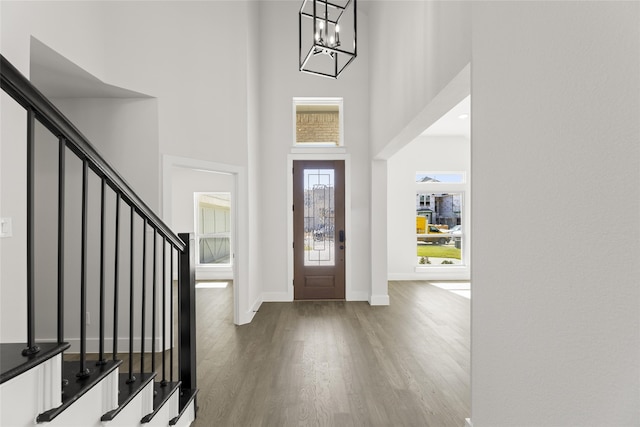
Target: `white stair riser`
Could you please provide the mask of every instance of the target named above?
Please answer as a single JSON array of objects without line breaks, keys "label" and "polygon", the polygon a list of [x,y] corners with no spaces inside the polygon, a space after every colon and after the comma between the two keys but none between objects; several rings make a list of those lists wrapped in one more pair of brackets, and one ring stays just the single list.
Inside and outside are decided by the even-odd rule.
[{"label": "white stair riser", "polygon": [[192,401],[183,414],[179,421],[175,426],[178,427],[189,427],[194,420],[195,420],[195,416],[194,401]]},{"label": "white stair riser", "polygon": [[37,415],[61,404],[61,385],[62,381],[61,364],[61,355],[58,355],[31,369],[21,375],[10,380],[0,385],[0,425],[20,427],[33,426]]},{"label": "white stair riser", "polygon": [[179,408],[179,391],[176,391],[171,397],[165,404],[158,412],[154,418],[148,423],[143,426],[150,427],[167,427],[170,420],[177,415]]},{"label": "white stair riser", "polygon": [[116,369],[59,415],[50,422],[42,425],[48,427],[102,427],[101,417],[105,413],[118,407],[117,397],[118,393],[118,369]]},{"label": "white stair riser", "polygon": [[[178,414],[179,392],[175,392],[149,423],[141,424],[139,420],[153,411],[153,382],[149,383],[111,422],[101,422],[102,415],[116,408],[118,400],[118,379],[119,369],[116,369],[49,423],[37,424],[45,427],[165,427]],[[0,426],[23,427],[33,427],[36,423],[36,417],[44,412],[60,405],[62,375],[60,354],[0,386]],[[176,425],[182,427],[189,427],[194,420],[194,403],[192,402]]]},{"label": "white stair riser", "polygon": [[149,382],[123,410],[116,416],[114,420],[102,423],[103,427],[128,427],[140,425],[140,420],[145,416],[153,411],[153,382]]}]

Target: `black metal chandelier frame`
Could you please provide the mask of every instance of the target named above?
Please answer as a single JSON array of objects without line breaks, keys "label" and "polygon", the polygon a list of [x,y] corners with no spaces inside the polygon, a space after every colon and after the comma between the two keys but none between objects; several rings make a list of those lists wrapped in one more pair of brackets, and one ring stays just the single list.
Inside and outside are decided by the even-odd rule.
[{"label": "black metal chandelier frame", "polygon": [[[336,79],[341,73],[357,56],[357,25],[356,0],[349,0],[343,5],[327,0],[303,0],[299,15],[299,70],[302,72]],[[353,51],[342,49],[338,29],[344,13],[349,7],[353,2]],[[317,55],[328,55],[333,61],[332,72],[326,72],[309,68],[308,64],[311,58]],[[303,19],[311,19],[313,23],[313,43],[308,51],[303,47]],[[335,33],[335,39],[329,42],[320,35],[324,27],[328,33],[329,24],[334,25]],[[334,8],[339,14],[333,19],[329,18],[329,8]],[[312,13],[305,12],[305,7],[308,2],[313,2]],[[338,60],[340,55],[348,57],[345,64],[340,66]]]}]

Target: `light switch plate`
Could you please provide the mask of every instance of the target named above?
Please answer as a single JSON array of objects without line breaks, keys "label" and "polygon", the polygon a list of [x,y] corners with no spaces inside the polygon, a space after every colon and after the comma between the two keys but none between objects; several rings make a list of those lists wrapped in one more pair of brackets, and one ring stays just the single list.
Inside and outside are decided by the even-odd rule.
[{"label": "light switch plate", "polygon": [[11,237],[12,237],[12,219],[10,218],[0,218],[0,238]]}]

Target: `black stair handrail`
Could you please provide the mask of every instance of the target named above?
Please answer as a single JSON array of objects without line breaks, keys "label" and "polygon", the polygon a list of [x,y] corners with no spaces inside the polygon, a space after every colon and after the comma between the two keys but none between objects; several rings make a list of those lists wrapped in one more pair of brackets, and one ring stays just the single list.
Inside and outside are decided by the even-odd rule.
[{"label": "black stair handrail", "polygon": [[66,138],[67,146],[82,159],[88,159],[92,169],[101,177],[105,178],[113,190],[121,195],[127,204],[134,206],[136,211],[142,216],[146,217],[153,227],[157,229],[180,251],[184,251],[185,244],[153,211],[131,188],[121,175],[104,159],[81,132],[18,70],[0,53],[0,87],[25,108],[33,110],[38,120],[56,136]]},{"label": "black stair handrail", "polygon": [[[164,298],[169,291],[171,300],[169,309],[162,303],[162,379],[161,386],[168,390],[180,387],[180,411],[194,399],[196,392],[195,309],[195,284],[194,233],[175,234],[143,201],[115,169],[105,160],[88,140],[25,76],[0,53],[0,88],[27,111],[27,347],[22,352],[23,358],[34,358],[41,350],[35,341],[34,282],[35,210],[34,206],[35,182],[35,129],[37,120],[58,139],[59,150],[58,156],[58,340],[61,351],[69,347],[64,341],[64,248],[65,152],[67,148],[82,161],[82,225],[80,283],[81,314],[80,329],[80,370],[74,375],[81,381],[96,381],[90,369],[86,368],[86,290],[88,182],[90,170],[101,179],[100,277],[99,290],[100,304],[99,359],[95,366],[110,366],[110,370],[119,365],[117,347],[118,340],[119,244],[119,223],[121,202],[130,208],[130,214],[129,329],[129,371],[126,383],[135,385],[137,391],[156,376],[156,295],[159,290]],[[106,361],[104,344],[105,338],[105,274],[104,256],[105,188],[107,184],[116,195],[115,220],[114,295],[113,362]],[[140,375],[137,379],[133,374],[134,332],[134,222],[137,217],[142,218],[142,321],[140,345]],[[145,346],[146,291],[147,227],[153,229],[152,326],[151,373],[146,373],[144,368]],[[174,335],[173,317],[174,297],[173,282],[174,250],[177,254],[178,280],[177,296],[178,320],[178,337]],[[38,422],[50,421],[76,399],[68,392],[62,405],[38,416]],[[157,282],[157,247],[159,237],[162,245],[162,283]],[[166,310],[170,312],[170,344],[166,345]],[[178,350],[178,381],[174,382],[174,347]],[[124,405],[102,416],[103,421],[111,420]],[[165,380],[166,350],[170,356],[169,381]],[[170,252],[170,277],[166,278],[167,244]],[[154,397],[154,413],[145,416],[147,420],[155,414],[157,401]],[[137,393],[132,385],[130,393]]]}]

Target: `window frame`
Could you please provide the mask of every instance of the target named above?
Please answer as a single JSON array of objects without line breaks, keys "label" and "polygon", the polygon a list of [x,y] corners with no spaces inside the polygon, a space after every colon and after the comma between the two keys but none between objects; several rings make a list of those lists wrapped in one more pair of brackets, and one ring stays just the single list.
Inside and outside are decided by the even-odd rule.
[{"label": "window frame", "polygon": [[[232,193],[228,191],[211,191],[207,192],[194,192],[194,225],[195,247],[195,255],[196,267],[217,268],[229,268],[233,266],[234,243],[232,238],[234,226],[233,219],[233,204]],[[203,195],[219,195],[221,194],[228,195],[229,199],[229,231],[221,233],[199,233],[200,213],[199,198]],[[200,263],[200,238],[229,238],[229,263]]]}]

